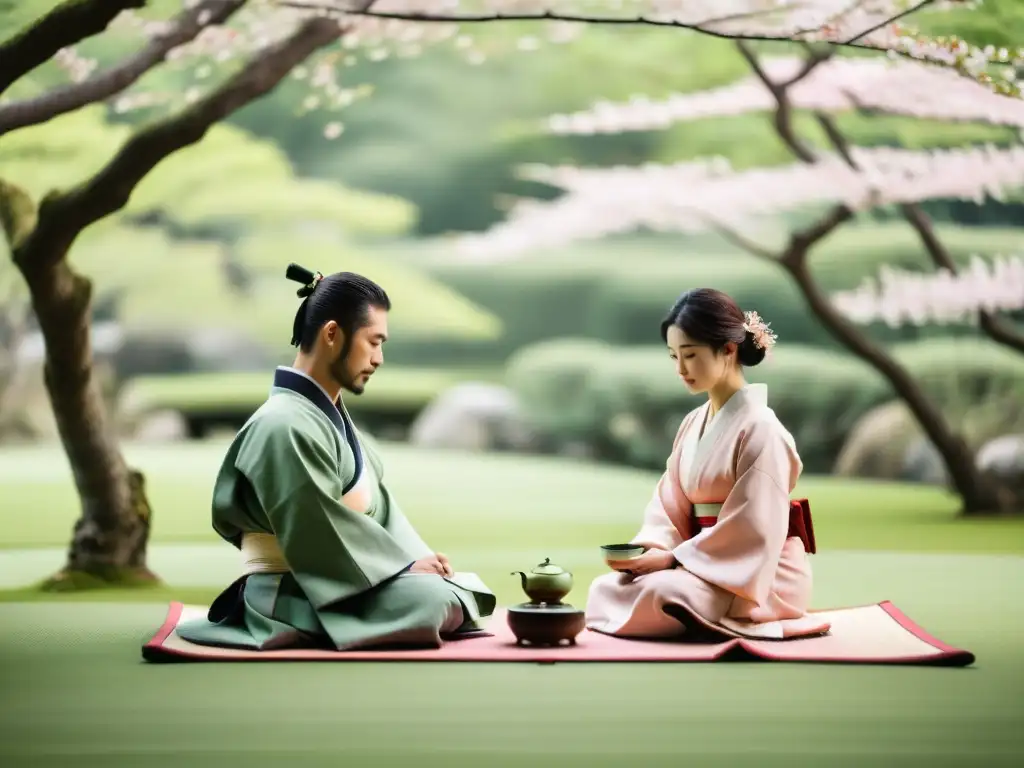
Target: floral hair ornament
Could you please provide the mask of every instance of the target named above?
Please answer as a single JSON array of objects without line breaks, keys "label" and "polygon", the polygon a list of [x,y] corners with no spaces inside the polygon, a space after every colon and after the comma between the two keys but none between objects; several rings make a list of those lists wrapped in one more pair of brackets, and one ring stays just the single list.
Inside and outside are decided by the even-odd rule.
[{"label": "floral hair ornament", "polygon": [[758,348],[765,349],[766,355],[777,342],[777,336],[757,313],[753,311],[744,312],[745,321],[743,325],[744,330],[752,334],[754,343]]}]

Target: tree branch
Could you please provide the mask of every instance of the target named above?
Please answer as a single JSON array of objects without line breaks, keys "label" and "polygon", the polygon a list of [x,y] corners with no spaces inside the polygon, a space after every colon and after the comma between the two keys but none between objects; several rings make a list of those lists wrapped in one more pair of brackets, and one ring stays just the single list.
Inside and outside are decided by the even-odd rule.
[{"label": "tree branch", "polygon": [[797,137],[792,125],[792,104],[787,90],[811,74],[815,68],[829,58],[813,54],[798,73],[783,83],[775,83],[766,73],[756,55],[745,42],[739,41],[736,45],[756,75],[775,98],[777,105],[773,118],[776,131],[793,152],[804,162],[813,163],[817,160],[815,153]]},{"label": "tree branch", "polygon": [[[39,212],[39,222],[19,253],[24,259],[35,260],[46,254],[60,259],[83,229],[126,205],[137,184],[162,160],[176,151],[200,141],[213,124],[273,89],[292,68],[304,60],[315,50],[337,40],[342,32],[337,21],[324,17],[312,17],[303,21],[296,31],[287,38],[255,54],[246,67],[208,95],[180,114],[156,123],[135,133],[105,167],[89,180],[63,194],[52,194],[42,201]],[[22,263],[22,270],[43,269],[50,265],[45,263]]]},{"label": "tree branch", "polygon": [[123,10],[144,7],[148,0],[66,0],[0,46],[0,94],[15,82],[51,58],[60,50],[104,31]]},{"label": "tree branch", "polygon": [[[700,22],[684,22],[654,18],[641,15],[630,17],[606,17],[548,11],[539,12],[476,14],[411,12],[396,12],[350,9],[330,0],[279,0],[282,6],[311,10],[319,10],[374,18],[422,23],[441,23],[458,24],[524,21],[553,21],[599,25],[629,25],[663,27],[686,29],[717,38],[748,41],[790,41],[820,31],[822,25],[791,30],[783,34],[748,34],[707,30],[704,25],[755,17],[770,11],[753,11],[710,18]],[[935,0],[923,0],[916,5],[893,15],[845,40],[820,41],[834,47],[844,47],[876,52],[890,50],[897,55],[919,61],[912,53],[899,48],[887,49],[857,41],[931,4]],[[850,9],[845,9],[833,17],[840,17]]]},{"label": "tree branch", "polygon": [[699,209],[691,209],[691,212],[698,216],[711,228],[727,241],[761,259],[774,263],[779,262],[779,255],[767,248],[755,242],[734,228],[724,223],[706,211]]},{"label": "tree branch", "polygon": [[780,260],[784,264],[791,267],[802,264],[811,248],[841,225],[853,218],[854,213],[852,209],[845,205],[837,205],[824,217],[816,223],[805,229],[791,234],[790,243]]},{"label": "tree branch", "polygon": [[922,0],[915,5],[909,7],[903,11],[885,20],[874,25],[841,43],[841,45],[850,45],[863,38],[920,10],[929,5],[933,4],[935,0]]},{"label": "tree branch", "polygon": [[[931,220],[918,204],[912,203],[904,203],[899,206],[904,219],[914,228],[936,268],[948,270],[953,275],[958,274],[958,268],[950,253],[935,233]],[[983,310],[979,310],[979,326],[985,334],[995,341],[1024,354],[1024,333],[1016,329],[1010,321]],[[860,168],[852,156],[850,145],[831,117],[822,113],[816,113],[816,117],[836,151],[854,169]]]},{"label": "tree branch", "polygon": [[789,40],[796,36],[816,32],[818,27],[793,30],[785,35],[739,35],[706,29],[704,25],[754,18],[772,13],[776,9],[747,11],[708,18],[700,22],[684,22],[650,18],[641,15],[627,18],[596,17],[579,14],[556,13],[552,11],[515,13],[473,14],[375,11],[370,9],[352,9],[324,0],[280,0],[280,5],[299,9],[327,11],[356,16],[421,23],[482,23],[528,21],[557,21],[604,25],[640,25],[686,29],[725,39],[766,40]]},{"label": "tree branch", "polygon": [[57,116],[110,97],[128,88],[148,71],[162,62],[173,49],[196,38],[205,27],[222,23],[246,4],[246,0],[203,0],[194,7],[181,13],[171,22],[166,30],[156,36],[143,48],[117,65],[82,82],[63,85],[39,96],[0,106],[0,136],[16,129],[45,122]]}]

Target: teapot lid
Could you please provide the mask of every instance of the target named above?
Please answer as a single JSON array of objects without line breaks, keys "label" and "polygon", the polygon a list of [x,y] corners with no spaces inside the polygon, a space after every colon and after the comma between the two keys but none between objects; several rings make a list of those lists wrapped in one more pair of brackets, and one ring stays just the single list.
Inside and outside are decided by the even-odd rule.
[{"label": "teapot lid", "polygon": [[565,573],[565,570],[561,567],[555,564],[551,563],[550,558],[545,558],[544,562],[533,568],[531,572],[535,574],[550,575],[557,575]]}]

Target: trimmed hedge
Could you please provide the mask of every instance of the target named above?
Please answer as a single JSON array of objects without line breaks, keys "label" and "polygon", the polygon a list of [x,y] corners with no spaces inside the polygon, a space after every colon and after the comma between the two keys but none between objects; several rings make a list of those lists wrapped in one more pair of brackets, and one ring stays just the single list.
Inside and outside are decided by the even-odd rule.
[{"label": "trimmed hedge", "polygon": [[[567,339],[537,345],[523,351],[510,362],[505,380],[522,400],[532,427],[556,444],[584,440],[603,459],[656,469],[662,467],[681,419],[704,400],[704,396],[691,396],[677,378],[672,363],[663,347],[618,347],[597,342]],[[891,387],[874,369],[849,354],[807,345],[782,345],[762,365],[746,370],[748,381],[768,384],[770,405],[793,434],[809,473],[830,473],[851,429],[868,411],[894,398]],[[955,423],[966,408],[975,413],[988,402],[1024,402],[1024,358],[1009,350],[976,340],[955,342],[937,340],[895,346],[892,351]]]},{"label": "trimmed hedge", "polygon": [[[201,436],[210,428],[216,426],[239,428],[266,399],[272,382],[272,373],[245,371],[135,377],[122,388],[118,401],[119,418],[131,423],[151,413],[168,410],[180,413],[187,423],[193,436]],[[468,379],[488,381],[501,379],[501,369],[440,369],[395,367],[381,370],[361,396],[348,396],[344,403],[354,418],[370,428],[391,425],[408,426],[433,399],[446,389]]]}]

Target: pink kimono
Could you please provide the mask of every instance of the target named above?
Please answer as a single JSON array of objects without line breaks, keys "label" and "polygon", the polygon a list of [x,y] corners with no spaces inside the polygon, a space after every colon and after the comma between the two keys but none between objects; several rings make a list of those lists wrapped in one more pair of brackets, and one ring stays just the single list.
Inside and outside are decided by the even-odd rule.
[{"label": "pink kimono", "polygon": [[681,566],[636,577],[615,571],[598,577],[591,585],[586,606],[587,626],[593,630],[624,637],[664,638],[704,629],[730,636],[778,639],[819,634],[828,630],[830,625],[807,613],[811,599],[812,577],[807,548],[814,550],[809,518],[798,514],[791,525],[791,504],[798,513],[808,511],[789,499],[803,468],[792,437],[767,404],[767,387],[753,383],[736,392],[709,422],[709,403],[694,410],[682,421],[666,468],[645,511],[642,528],[631,543],[671,551]]}]

